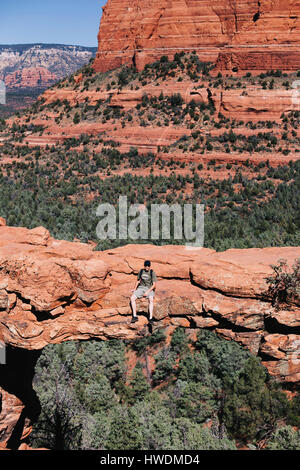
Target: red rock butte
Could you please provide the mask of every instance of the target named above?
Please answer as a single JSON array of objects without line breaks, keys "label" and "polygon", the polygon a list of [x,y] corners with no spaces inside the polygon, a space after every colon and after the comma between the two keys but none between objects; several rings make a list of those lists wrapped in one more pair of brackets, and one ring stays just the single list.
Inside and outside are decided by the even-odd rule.
[{"label": "red rock butte", "polygon": [[135,65],[139,71],[148,63],[153,62],[163,55],[172,58],[177,51],[196,51],[200,60],[216,62],[219,69],[228,70],[295,70],[300,69],[300,0],[213,0],[108,0],[104,7],[98,37],[99,45],[94,67],[97,72],[104,72],[118,67],[124,64]]}]

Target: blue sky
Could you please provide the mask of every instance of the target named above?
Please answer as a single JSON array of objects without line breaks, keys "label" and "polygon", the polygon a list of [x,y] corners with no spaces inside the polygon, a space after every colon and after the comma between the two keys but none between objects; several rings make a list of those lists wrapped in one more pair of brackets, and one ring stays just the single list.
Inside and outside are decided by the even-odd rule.
[{"label": "blue sky", "polygon": [[10,44],[33,43],[39,42],[48,43],[73,44],[87,46],[97,46],[97,37],[102,9],[101,7],[106,3],[106,0],[0,0],[0,44]]}]

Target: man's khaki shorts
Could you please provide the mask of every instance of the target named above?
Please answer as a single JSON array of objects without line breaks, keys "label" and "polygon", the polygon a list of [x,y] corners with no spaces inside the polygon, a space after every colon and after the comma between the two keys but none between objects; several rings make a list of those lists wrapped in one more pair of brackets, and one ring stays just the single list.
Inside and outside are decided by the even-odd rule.
[{"label": "man's khaki shorts", "polygon": [[[148,290],[148,287],[144,286],[140,286],[133,292],[133,296],[134,294],[136,298],[142,298],[147,290]],[[154,298],[154,290],[152,290],[147,296],[147,298]]]}]

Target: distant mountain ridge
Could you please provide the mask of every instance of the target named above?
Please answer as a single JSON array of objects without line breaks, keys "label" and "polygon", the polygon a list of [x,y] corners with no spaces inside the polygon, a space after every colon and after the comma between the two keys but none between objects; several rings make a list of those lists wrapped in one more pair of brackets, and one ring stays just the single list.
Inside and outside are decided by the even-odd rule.
[{"label": "distant mountain ridge", "polygon": [[96,54],[97,48],[74,45],[50,44],[37,43],[37,44],[0,45],[0,79],[4,80],[9,89],[24,88],[45,88],[69,74],[71,74],[88,62]]},{"label": "distant mountain ridge", "polygon": [[38,46],[42,48],[42,49],[46,49],[54,47],[59,49],[66,50],[71,48],[75,48],[79,50],[89,50],[93,53],[97,51],[97,47],[93,47],[76,45],[70,45],[54,43],[26,43],[22,44],[0,44],[0,52],[4,49],[12,49],[16,51],[18,51],[22,53],[27,50],[35,46]]}]

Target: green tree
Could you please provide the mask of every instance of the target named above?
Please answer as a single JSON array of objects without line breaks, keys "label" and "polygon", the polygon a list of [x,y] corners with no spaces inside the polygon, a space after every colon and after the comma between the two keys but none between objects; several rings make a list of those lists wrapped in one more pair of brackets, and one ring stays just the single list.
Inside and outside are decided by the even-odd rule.
[{"label": "green tree", "polygon": [[185,382],[179,379],[178,378],[175,385],[171,389],[168,394],[170,402],[169,403],[170,408],[175,417],[186,417],[197,423],[202,423],[208,418],[216,414],[218,409],[214,391],[200,382]]},{"label": "green tree", "polygon": [[152,376],[154,384],[157,384],[169,378],[172,373],[174,373],[175,359],[175,354],[171,351],[170,347],[163,347],[155,357],[155,369]]},{"label": "green tree", "polygon": [[269,450],[300,450],[300,430],[295,430],[290,426],[284,426],[277,429],[271,438],[268,442],[266,448]]},{"label": "green tree", "polygon": [[175,420],[175,424],[178,431],[178,450],[191,450],[189,449],[198,450],[236,450],[235,442],[229,439],[225,434],[222,436],[214,436],[210,429],[205,428],[201,425],[194,422],[186,418],[180,418]]},{"label": "green tree", "polygon": [[245,364],[250,355],[250,353],[242,348],[234,341],[225,341],[216,334],[216,333],[205,330],[200,330],[197,335],[197,340],[195,345],[197,349],[205,354],[209,361],[211,366],[211,371],[222,380],[225,376],[228,379],[234,380],[237,374]]},{"label": "green tree", "polygon": [[154,392],[153,396],[149,396],[147,400],[137,403],[134,408],[137,415],[138,416],[139,428],[141,435],[141,449],[146,450],[152,450],[175,449],[179,444],[178,434],[174,422],[167,409],[164,405],[159,394]]},{"label": "green tree", "polygon": [[71,385],[71,376],[70,372],[72,360],[76,351],[73,344],[67,345],[59,345],[59,348],[51,345],[46,348],[37,364],[33,385],[39,398],[41,405],[41,413],[31,435],[31,441],[34,447],[45,447],[51,449],[58,450],[79,449],[81,440],[81,430],[82,408]]},{"label": "green tree", "polygon": [[262,439],[271,432],[275,430],[278,420],[287,414],[289,406],[286,396],[282,392],[278,390],[275,384],[270,383],[266,368],[262,366],[259,358],[255,357],[250,357],[247,361],[244,367],[240,372],[238,378],[227,387],[226,392],[224,408],[224,420],[230,435],[247,442]]},{"label": "green tree", "polygon": [[80,116],[78,112],[76,112],[73,119],[73,122],[75,125],[79,123],[80,121]]},{"label": "green tree", "polygon": [[171,349],[177,353],[182,355],[182,354],[187,352],[188,351],[188,347],[189,341],[186,333],[184,328],[180,327],[177,327],[173,333],[170,345],[171,345]]},{"label": "green tree", "polygon": [[111,413],[111,422],[110,431],[106,443],[106,449],[111,450],[137,450],[141,448],[142,438],[138,421],[138,417],[134,409],[128,408],[125,406],[116,406]]},{"label": "green tree", "polygon": [[130,383],[134,393],[134,400],[142,400],[149,393],[150,389],[150,387],[144,374],[142,364],[138,362],[133,371]]},{"label": "green tree", "polygon": [[99,412],[103,412],[113,407],[117,402],[117,398],[115,393],[112,389],[110,383],[108,379],[105,375],[98,373],[94,380],[92,380],[86,384],[84,386],[81,393],[81,401],[84,406],[86,410],[92,414]]}]

